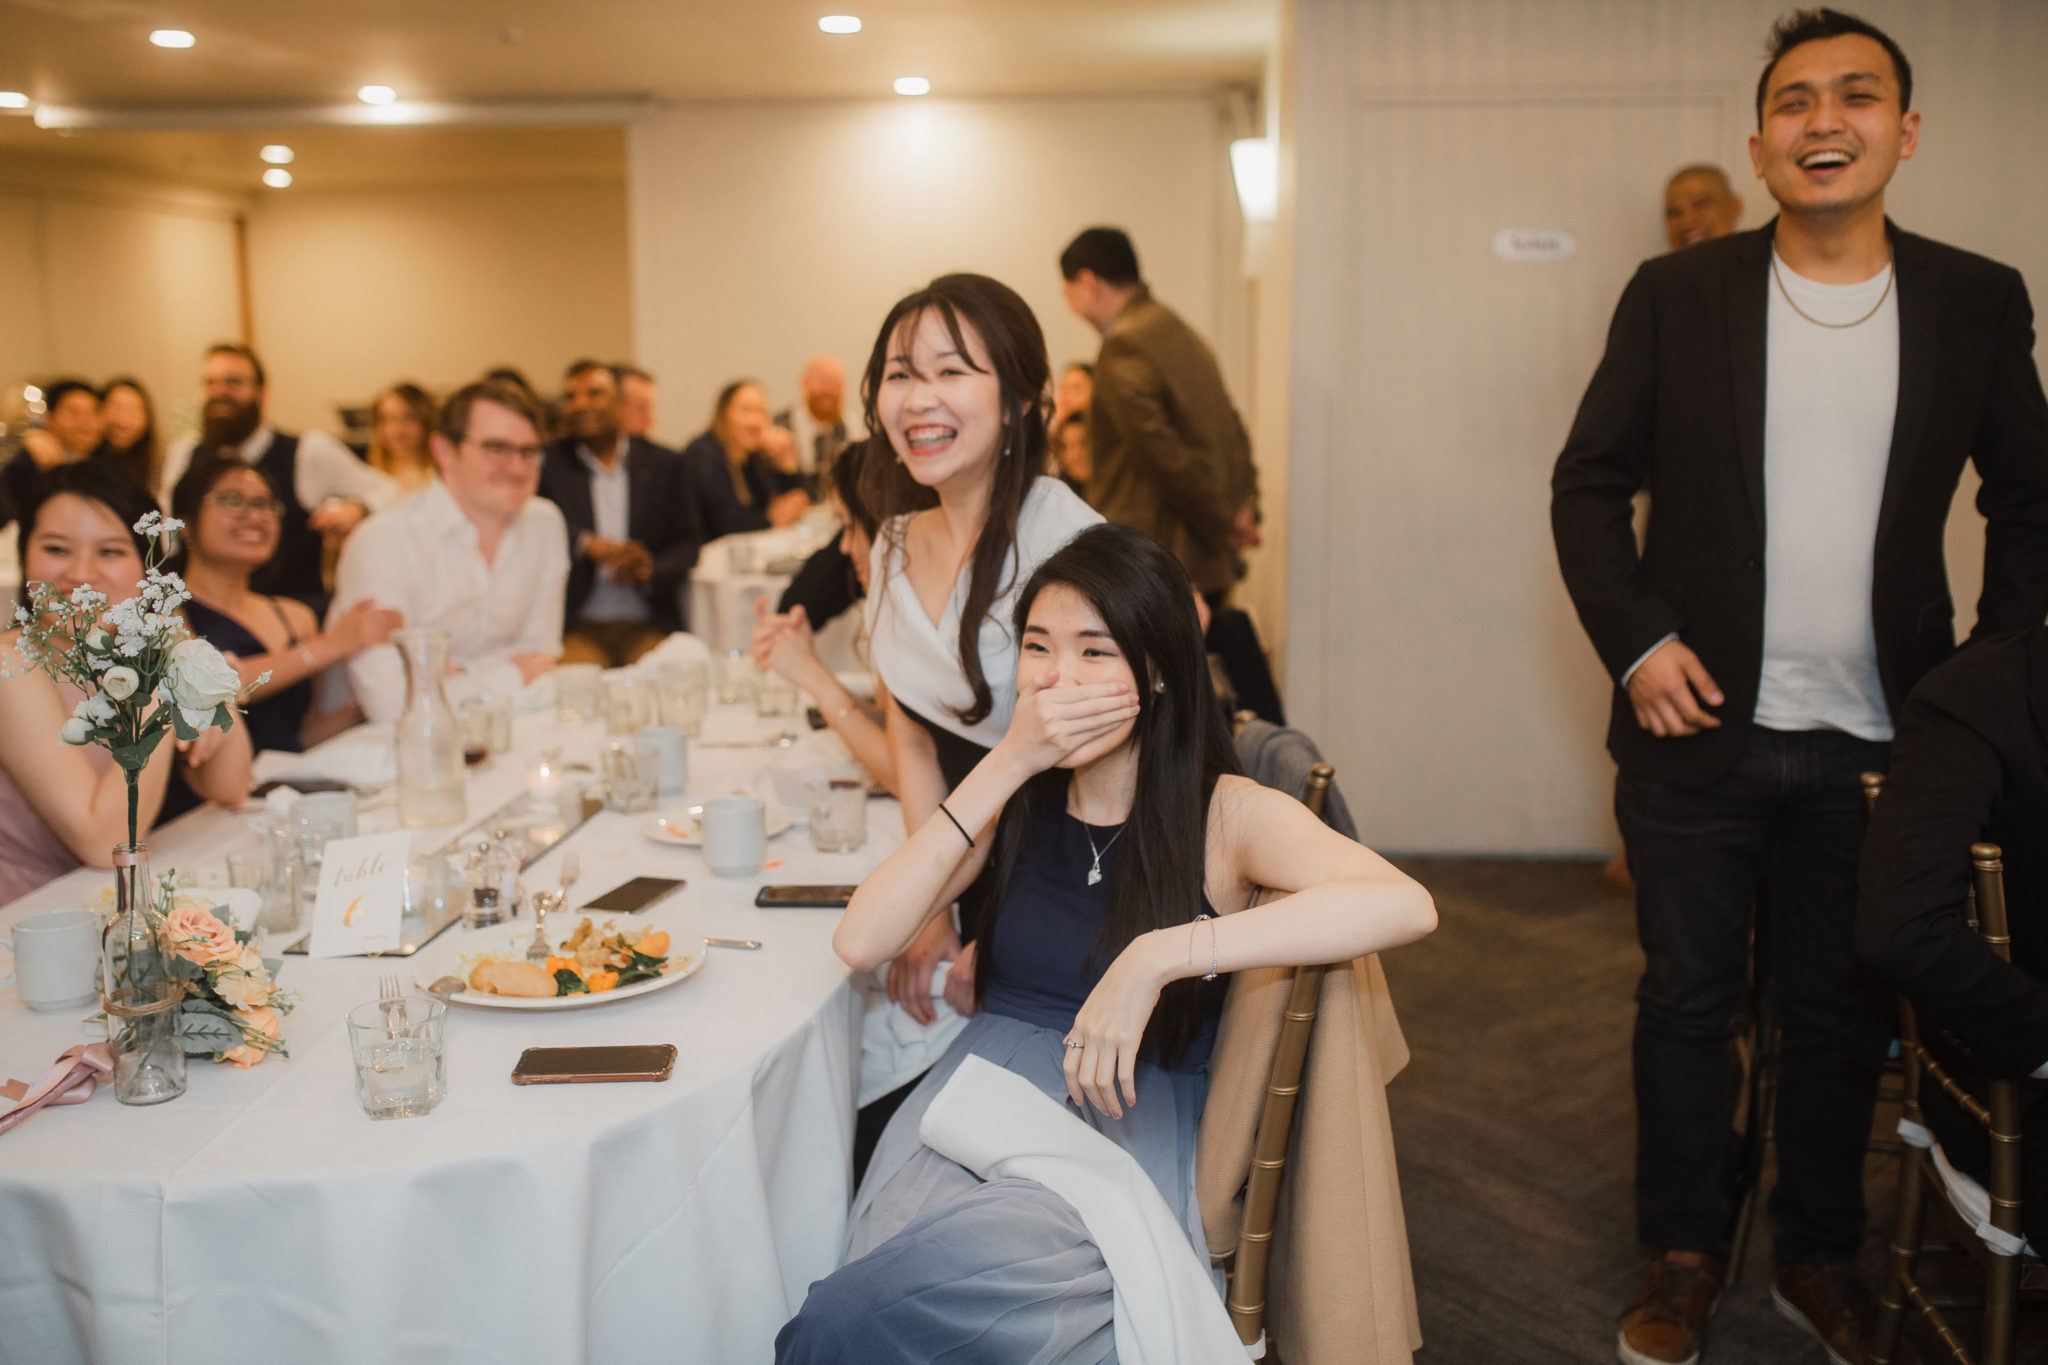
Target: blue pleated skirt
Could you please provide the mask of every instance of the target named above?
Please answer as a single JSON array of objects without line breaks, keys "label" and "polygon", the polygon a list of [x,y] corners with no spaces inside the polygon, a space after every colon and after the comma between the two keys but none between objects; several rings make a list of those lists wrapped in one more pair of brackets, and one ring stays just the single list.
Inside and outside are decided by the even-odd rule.
[{"label": "blue pleated skirt", "polygon": [[[966,1056],[977,1055],[1028,1080],[1069,1109],[1063,1070],[1063,1032],[986,1011],[976,1015],[889,1122],[856,1197],[842,1267],[811,1287],[805,1304],[777,1337],[777,1361],[789,1365],[871,1365],[894,1361],[989,1365],[1114,1362],[1112,1282],[1105,1263],[1075,1209],[1043,1186],[1023,1178],[986,1181],[922,1144],[917,1130],[927,1107]],[[1207,1085],[1206,1070],[1168,1070],[1142,1061],[1136,1071],[1137,1100],[1119,1121],[1087,1108],[1080,1117],[1135,1158],[1180,1217],[1196,1251],[1207,1261],[1194,1188],[1196,1134]]]}]

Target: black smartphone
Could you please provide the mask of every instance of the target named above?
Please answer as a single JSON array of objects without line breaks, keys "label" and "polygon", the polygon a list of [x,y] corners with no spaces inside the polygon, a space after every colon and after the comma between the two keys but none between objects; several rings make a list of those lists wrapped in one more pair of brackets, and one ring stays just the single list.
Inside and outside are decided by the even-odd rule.
[{"label": "black smartphone", "polygon": [[755,898],[756,906],[762,908],[846,908],[856,888],[851,885],[769,885],[761,887]]},{"label": "black smartphone", "polygon": [[669,1079],[678,1051],[674,1044],[555,1047],[525,1048],[510,1077],[515,1084],[581,1083],[619,1081],[659,1081]]},{"label": "black smartphone", "polygon": [[686,885],[685,879],[641,876],[634,878],[603,893],[579,909],[587,911],[630,913],[645,909]]}]

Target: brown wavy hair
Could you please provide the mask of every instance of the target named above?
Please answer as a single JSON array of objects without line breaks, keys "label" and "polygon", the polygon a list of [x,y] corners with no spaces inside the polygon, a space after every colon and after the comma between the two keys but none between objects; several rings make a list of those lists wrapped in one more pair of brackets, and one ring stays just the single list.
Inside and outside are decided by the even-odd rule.
[{"label": "brown wavy hair", "polygon": [[903,526],[889,527],[890,519],[938,505],[937,492],[912,479],[898,449],[895,460],[880,458],[887,437],[878,413],[878,397],[893,341],[901,330],[914,328],[928,311],[939,315],[964,363],[972,364],[963,329],[971,329],[981,340],[998,383],[1005,418],[1003,444],[996,462],[986,522],[971,556],[969,590],[960,620],[958,652],[974,700],[955,714],[965,725],[978,725],[993,710],[993,697],[979,650],[980,627],[998,596],[1009,586],[1018,520],[1025,497],[1047,461],[1047,389],[1051,374],[1044,336],[1031,308],[1014,290],[985,275],[958,273],[941,276],[902,299],[887,313],[862,375],[862,397],[868,431],[876,434],[876,446],[863,464],[860,492],[900,552]]}]

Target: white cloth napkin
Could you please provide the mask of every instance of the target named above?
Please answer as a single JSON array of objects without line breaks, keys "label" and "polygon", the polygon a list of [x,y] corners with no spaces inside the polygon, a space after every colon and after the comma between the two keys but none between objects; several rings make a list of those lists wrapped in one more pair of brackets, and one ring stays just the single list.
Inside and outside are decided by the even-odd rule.
[{"label": "white cloth napkin", "polygon": [[269,751],[259,755],[253,768],[256,782],[338,781],[358,789],[372,789],[393,784],[397,777],[395,747],[389,735],[343,736],[300,755]]},{"label": "white cloth napkin", "polygon": [[669,635],[635,664],[636,668],[653,669],[664,663],[675,663],[690,665],[707,663],[711,656],[710,648],[695,635],[683,632],[676,632]]},{"label": "white cloth napkin", "polygon": [[866,987],[863,1023],[858,1105],[865,1106],[921,1075],[937,1061],[968,1022],[943,999],[944,986],[953,965],[952,961],[936,964],[929,989],[937,1017],[931,1025],[920,1024],[889,997],[880,973]]},{"label": "white cloth napkin", "polygon": [[1114,1330],[1118,1359],[1126,1365],[1238,1365],[1264,1349],[1240,1343],[1206,1265],[1200,1262],[1181,1224],[1137,1161],[1023,1078],[977,1056],[969,1056],[931,1102],[920,1125],[920,1138],[930,1147],[987,1179],[1019,1177],[1037,1181],[1074,1206],[1105,1258],[1114,1286]]}]

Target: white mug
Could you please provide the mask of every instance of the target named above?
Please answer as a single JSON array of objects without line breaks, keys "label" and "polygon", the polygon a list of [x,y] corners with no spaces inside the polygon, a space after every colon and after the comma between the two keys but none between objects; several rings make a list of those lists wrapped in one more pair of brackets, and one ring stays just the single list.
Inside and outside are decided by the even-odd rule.
[{"label": "white mug", "polygon": [[102,921],[98,915],[86,909],[59,909],[27,915],[15,922],[10,936],[0,938],[0,943],[13,951],[15,971],[0,981],[0,986],[18,984],[24,1002],[37,1011],[56,1011],[90,1005],[97,1000],[97,972],[101,945]]},{"label": "white mug", "polygon": [[680,796],[687,785],[687,737],[681,728],[657,725],[641,728],[636,735],[636,740],[644,752],[650,750],[657,758],[658,792],[663,798]]},{"label": "white mug", "polygon": [[721,877],[750,877],[759,871],[766,857],[765,807],[762,801],[752,796],[726,796],[705,802],[701,823],[701,836],[704,855],[711,871]]}]

